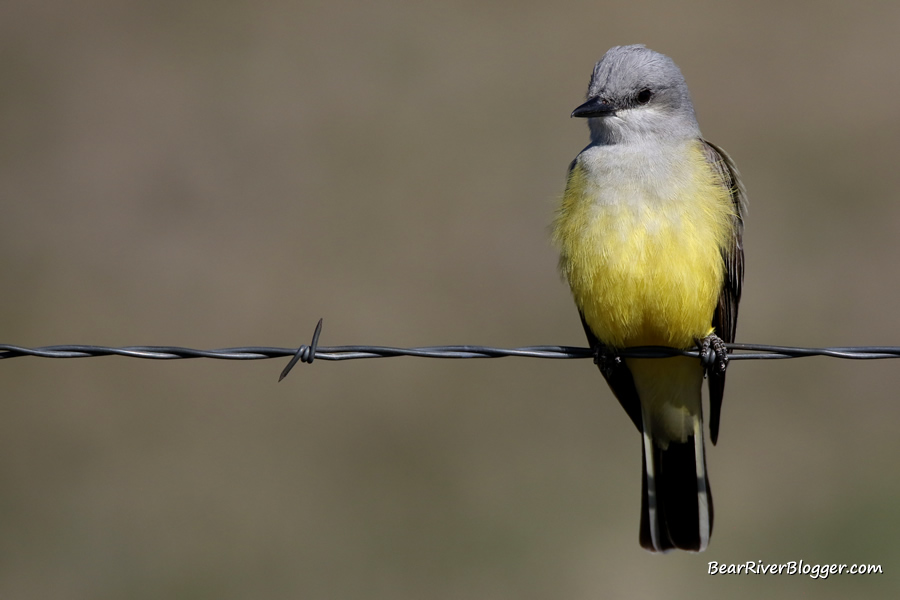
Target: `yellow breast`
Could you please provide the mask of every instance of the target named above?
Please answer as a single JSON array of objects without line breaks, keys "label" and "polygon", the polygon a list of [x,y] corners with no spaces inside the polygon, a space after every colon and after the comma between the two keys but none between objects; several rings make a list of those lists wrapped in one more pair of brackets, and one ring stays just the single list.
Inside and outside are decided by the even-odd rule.
[{"label": "yellow breast", "polygon": [[610,346],[661,345],[689,348],[695,340],[712,333],[712,318],[723,281],[724,265],[721,252],[730,237],[734,209],[729,194],[705,159],[698,140],[649,152],[617,147],[590,147],[581,154],[571,172],[563,200],[554,225],[553,237],[561,252],[560,267],[569,283],[576,303],[592,331],[601,341]]}]

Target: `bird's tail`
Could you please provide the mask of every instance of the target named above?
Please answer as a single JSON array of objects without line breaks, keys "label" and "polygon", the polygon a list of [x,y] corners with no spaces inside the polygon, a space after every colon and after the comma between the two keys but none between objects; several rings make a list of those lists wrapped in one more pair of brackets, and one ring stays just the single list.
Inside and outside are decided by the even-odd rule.
[{"label": "bird's tail", "polygon": [[644,476],[642,490],[642,508],[640,542],[645,549],[655,552],[665,552],[674,548],[699,552],[706,549],[711,534],[713,522],[713,503],[706,471],[702,422],[698,414],[694,421],[694,432],[684,443],[669,441],[665,450],[656,444],[645,428],[643,435],[643,456]]}]

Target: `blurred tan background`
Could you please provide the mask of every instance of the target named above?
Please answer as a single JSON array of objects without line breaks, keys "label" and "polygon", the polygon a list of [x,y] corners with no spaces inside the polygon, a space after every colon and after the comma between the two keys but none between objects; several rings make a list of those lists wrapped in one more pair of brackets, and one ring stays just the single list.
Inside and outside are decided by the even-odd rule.
[{"label": "blurred tan background", "polygon": [[[200,348],[307,343],[317,318],[326,318],[322,345],[584,344],[583,333],[547,238],[568,161],[588,142],[585,123],[568,115],[582,100],[593,64],[611,45],[640,42],[672,56],[688,78],[704,136],[729,150],[742,171],[752,201],[745,239],[748,266],[738,340],[789,345],[900,345],[900,168],[900,4],[884,2],[377,2],[11,2],[0,4],[0,341],[18,344],[181,345]],[[716,511],[715,535],[706,554],[651,555],[639,548],[640,439],[589,361],[395,359],[300,365],[285,382],[275,383],[284,361],[143,361],[120,358],[57,361],[23,358],[0,363],[0,598],[238,598],[497,599],[883,597],[900,588],[899,363],[812,359],[732,364],[718,447],[707,446]],[[813,580],[805,576],[707,576],[707,562],[802,561],[813,563],[876,563],[886,574]]]}]

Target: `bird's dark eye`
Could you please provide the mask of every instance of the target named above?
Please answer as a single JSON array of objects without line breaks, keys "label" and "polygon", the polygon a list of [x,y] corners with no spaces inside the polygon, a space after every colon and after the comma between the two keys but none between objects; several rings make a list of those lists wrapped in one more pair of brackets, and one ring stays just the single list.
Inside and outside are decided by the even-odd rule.
[{"label": "bird's dark eye", "polygon": [[647,104],[653,96],[653,92],[649,89],[645,89],[640,91],[636,97],[637,102],[640,104]]}]

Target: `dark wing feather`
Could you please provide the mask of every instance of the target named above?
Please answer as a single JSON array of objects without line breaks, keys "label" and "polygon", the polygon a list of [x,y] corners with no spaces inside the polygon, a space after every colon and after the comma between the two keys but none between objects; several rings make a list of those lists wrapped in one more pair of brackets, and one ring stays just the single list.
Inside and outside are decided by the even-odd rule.
[{"label": "dark wing feather", "polygon": [[642,422],[642,414],[640,401],[631,372],[623,359],[615,354],[611,349],[603,344],[593,333],[584,318],[583,314],[579,311],[582,323],[591,348],[595,353],[595,362],[615,396],[640,433],[643,431]]},{"label": "dark wing feather", "polygon": [[[713,326],[717,335],[727,343],[734,342],[744,268],[744,255],[742,242],[743,220],[747,206],[746,192],[740,180],[736,166],[724,150],[706,141],[702,141],[705,154],[708,161],[720,177],[723,185],[729,189],[735,210],[731,240],[721,252],[726,268],[724,281],[713,318]],[[709,373],[710,409],[709,425],[711,441],[714,445],[717,441],[726,373]]]}]

